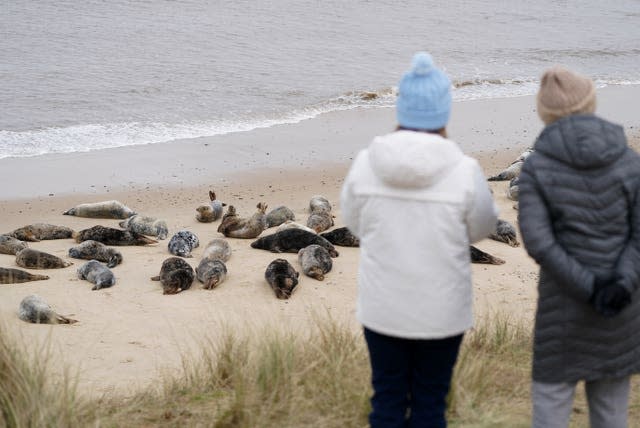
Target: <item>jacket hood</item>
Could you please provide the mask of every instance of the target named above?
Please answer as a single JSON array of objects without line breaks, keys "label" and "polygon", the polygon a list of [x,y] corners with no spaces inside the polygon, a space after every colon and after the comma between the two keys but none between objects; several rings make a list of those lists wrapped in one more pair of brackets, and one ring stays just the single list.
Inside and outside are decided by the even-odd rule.
[{"label": "jacket hood", "polygon": [[550,157],[579,169],[599,168],[610,164],[619,158],[625,151],[627,147],[626,138],[622,127],[592,115],[573,115],[561,119],[551,124],[544,129],[534,145],[534,149]]},{"label": "jacket hood", "polygon": [[390,186],[404,188],[423,188],[439,181],[451,168],[462,160],[464,156],[459,147],[452,141],[435,134],[407,131],[398,131],[384,136],[376,137],[369,147],[369,158],[372,170],[377,177]]}]

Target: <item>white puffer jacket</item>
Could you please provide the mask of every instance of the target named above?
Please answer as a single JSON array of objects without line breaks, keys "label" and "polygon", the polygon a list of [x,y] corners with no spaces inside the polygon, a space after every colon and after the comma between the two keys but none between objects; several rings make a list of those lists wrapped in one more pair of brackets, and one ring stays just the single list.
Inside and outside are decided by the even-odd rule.
[{"label": "white puffer jacket", "polygon": [[379,333],[403,338],[432,339],[448,337],[462,333],[473,325],[471,268],[469,245],[488,236],[495,229],[498,211],[481,168],[475,160],[463,154],[456,143],[438,135],[408,131],[398,131],[375,138],[368,148],[359,153],[346,177],[341,196],[341,211],[345,225],[360,238],[360,260],[358,285],[357,318],[366,327]]}]

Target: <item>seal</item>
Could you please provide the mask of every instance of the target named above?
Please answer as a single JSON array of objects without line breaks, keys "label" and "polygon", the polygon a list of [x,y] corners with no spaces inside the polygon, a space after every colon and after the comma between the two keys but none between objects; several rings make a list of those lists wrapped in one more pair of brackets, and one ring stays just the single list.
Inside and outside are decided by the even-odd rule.
[{"label": "seal", "polygon": [[332,207],[327,198],[321,195],[313,195],[310,200],[309,207],[310,213],[319,212],[331,212]]},{"label": "seal", "polygon": [[349,247],[359,247],[359,238],[354,235],[347,227],[340,227],[327,232],[319,234],[326,239],[334,245]]},{"label": "seal", "polygon": [[73,263],[64,261],[64,260],[52,254],[29,248],[25,248],[16,254],[16,264],[21,267],[27,268],[46,269],[64,268],[72,265]]},{"label": "seal", "polygon": [[74,231],[66,226],[59,226],[43,223],[34,223],[36,224],[27,225],[17,229],[7,234],[8,235],[22,241],[38,242],[42,240],[64,239],[71,238]]},{"label": "seal", "polygon": [[108,247],[100,242],[92,240],[87,240],[76,246],[69,249],[68,253],[70,257],[81,259],[90,260],[94,259],[103,262],[107,263],[107,267],[112,268],[123,262],[123,258],[121,253],[115,249]]},{"label": "seal", "polygon": [[320,210],[311,213],[307,220],[307,227],[311,228],[317,233],[322,232],[331,228],[334,224],[333,216],[330,211],[324,211]]},{"label": "seal", "polygon": [[23,249],[28,247],[27,243],[8,235],[0,235],[0,254],[4,254],[15,255],[19,251]]},{"label": "seal", "polygon": [[297,253],[301,249],[312,244],[317,244],[327,249],[331,257],[338,257],[339,253],[336,251],[334,246],[326,239],[314,233],[309,232],[305,230],[294,228],[290,228],[260,238],[250,244],[252,248],[268,250],[272,252],[280,253],[285,252]]},{"label": "seal", "polygon": [[506,220],[498,219],[496,226],[496,228],[488,237],[493,240],[500,242],[504,242],[513,247],[518,247],[520,244],[517,239],[515,227],[510,223]]},{"label": "seal", "polygon": [[214,289],[226,279],[227,273],[227,268],[224,262],[219,259],[211,259],[203,258],[195,269],[196,277],[203,285],[203,289]]},{"label": "seal", "polygon": [[217,220],[221,217],[223,212],[223,208],[226,204],[218,200],[214,191],[211,190],[209,191],[210,203],[201,205],[195,210],[199,213],[196,215],[196,219],[200,222],[209,223]]},{"label": "seal", "polygon": [[151,278],[151,280],[161,282],[163,289],[163,294],[176,294],[191,287],[194,279],[194,269],[185,261],[178,257],[171,257],[163,261],[160,271],[160,274]]},{"label": "seal", "polygon": [[227,237],[249,239],[258,237],[266,228],[266,213],[267,206],[264,202],[257,203],[257,212],[253,214],[251,218],[240,218],[237,214],[234,206],[230,205],[223,217],[217,231]]},{"label": "seal", "polygon": [[72,324],[78,321],[58,314],[57,314],[43,298],[35,294],[24,297],[19,306],[18,315],[21,320],[32,323],[45,324]]},{"label": "seal", "polygon": [[515,201],[518,201],[519,193],[519,176],[510,180],[509,186],[506,191],[506,195],[508,199]]},{"label": "seal", "polygon": [[500,265],[505,263],[505,261],[481,250],[474,246],[470,246],[470,255],[472,263],[483,264],[487,264]]},{"label": "seal", "polygon": [[296,228],[308,231],[315,234],[316,232],[315,230],[308,227],[299,223],[289,220],[287,220],[276,228],[276,232],[280,232],[280,231],[292,228]]},{"label": "seal", "polygon": [[215,260],[220,260],[224,262],[228,261],[230,257],[232,252],[231,248],[229,244],[225,239],[219,238],[214,238],[207,244],[203,253],[202,259]]},{"label": "seal", "polygon": [[116,280],[112,271],[97,260],[90,260],[81,266],[77,271],[78,278],[89,281],[94,284],[91,290],[98,290],[102,288],[108,288],[115,285]]},{"label": "seal", "polygon": [[138,246],[158,243],[159,242],[136,232],[135,232],[96,225],[91,228],[82,230],[73,234],[73,238],[79,243],[84,241],[91,240],[97,241],[107,245],[119,246],[134,245]]},{"label": "seal", "polygon": [[135,214],[120,222],[119,224],[122,228],[145,235],[152,236],[156,236],[158,239],[163,240],[167,238],[168,233],[168,229],[166,221],[147,216],[143,216],[139,214]]},{"label": "seal", "polygon": [[185,257],[192,257],[191,251],[199,246],[199,240],[197,236],[193,233],[189,231],[185,230],[181,230],[174,234],[170,240],[168,244],[168,249],[170,253],[176,256]]},{"label": "seal", "polygon": [[285,206],[278,206],[266,214],[267,228],[278,226],[282,224],[287,221],[295,221],[295,215],[292,210]]},{"label": "seal", "polygon": [[316,244],[312,244],[299,250],[298,255],[298,259],[304,274],[310,277],[321,281],[324,279],[324,275],[332,269],[332,261],[331,257],[326,249]]},{"label": "seal", "polygon": [[0,284],[8,284],[21,283],[39,280],[45,280],[49,279],[49,276],[36,274],[32,274],[29,272],[18,269],[10,268],[6,268],[0,267]]},{"label": "seal", "polygon": [[278,299],[289,299],[298,284],[299,273],[294,268],[286,259],[278,258],[269,263],[265,271],[265,279],[272,289]]},{"label": "seal", "polygon": [[121,202],[114,200],[109,201],[105,201],[93,203],[83,203],[71,208],[63,213],[64,215],[68,215],[80,217],[114,219],[125,219],[137,213]]},{"label": "seal", "polygon": [[526,159],[534,150],[533,148],[528,148],[515,160],[505,169],[501,172],[494,176],[489,177],[487,181],[503,181],[510,180],[516,177],[520,174],[523,164]]}]

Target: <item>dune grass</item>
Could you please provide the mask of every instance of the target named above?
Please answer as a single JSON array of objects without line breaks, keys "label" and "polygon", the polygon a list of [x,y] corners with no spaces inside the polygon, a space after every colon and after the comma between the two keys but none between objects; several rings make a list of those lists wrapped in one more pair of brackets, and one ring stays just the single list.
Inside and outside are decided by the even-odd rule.
[{"label": "dune grass", "polygon": [[[241,333],[230,328],[223,329],[220,335],[202,341],[199,355],[184,355],[180,372],[161,376],[157,385],[126,397],[111,396],[98,399],[80,399],[73,376],[51,371],[49,347],[43,346],[35,352],[16,345],[0,327],[0,427],[147,427],[156,426],[179,427],[366,427],[371,390],[368,356],[362,334],[328,318],[317,320],[307,334],[295,334],[266,326],[262,331]],[[530,422],[529,372],[531,353],[530,326],[514,321],[503,315],[493,315],[482,321],[465,336],[449,396],[449,423],[451,427],[527,427]],[[578,391],[571,427],[587,426],[588,415],[583,393]],[[629,421],[640,420],[639,382],[634,378]]]}]

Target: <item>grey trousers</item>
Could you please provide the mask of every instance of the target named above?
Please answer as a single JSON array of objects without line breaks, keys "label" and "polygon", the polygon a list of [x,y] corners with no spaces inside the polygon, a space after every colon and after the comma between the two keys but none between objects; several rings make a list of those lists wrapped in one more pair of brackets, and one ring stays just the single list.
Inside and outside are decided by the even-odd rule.
[{"label": "grey trousers", "polygon": [[[585,382],[585,389],[588,403],[590,428],[627,428],[628,406],[630,387],[630,376],[616,379],[606,379],[595,381]],[[532,386],[532,395],[533,407],[532,428],[567,428],[569,423],[572,410],[576,383],[543,383],[533,381]]]}]

